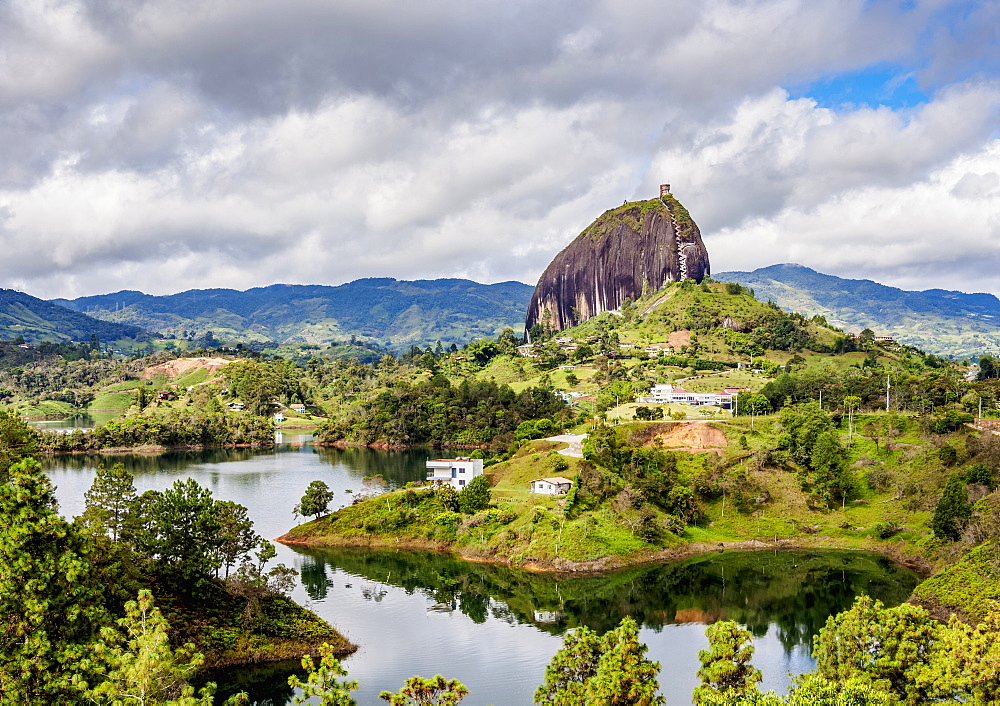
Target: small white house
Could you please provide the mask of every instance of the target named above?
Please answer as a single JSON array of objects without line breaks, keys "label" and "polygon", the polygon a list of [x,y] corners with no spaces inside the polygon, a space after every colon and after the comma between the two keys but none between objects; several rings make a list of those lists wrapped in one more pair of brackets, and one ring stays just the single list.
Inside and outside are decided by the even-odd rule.
[{"label": "small white house", "polygon": [[460,491],[475,477],[483,474],[483,459],[474,459],[466,457],[461,458],[428,460],[426,464],[427,472],[426,480],[441,484],[447,484]]},{"label": "small white house", "polygon": [[530,492],[537,494],[559,495],[568,493],[572,485],[572,480],[562,477],[546,477],[548,478],[537,479],[531,482],[531,487]]}]

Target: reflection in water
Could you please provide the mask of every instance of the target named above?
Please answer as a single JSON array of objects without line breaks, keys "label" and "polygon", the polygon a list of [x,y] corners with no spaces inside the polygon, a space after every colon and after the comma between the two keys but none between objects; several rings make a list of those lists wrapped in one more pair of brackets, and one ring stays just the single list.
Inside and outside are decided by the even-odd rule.
[{"label": "reflection in water", "polygon": [[452,457],[454,453],[416,449],[404,451],[383,451],[357,447],[343,449],[316,447],[311,444],[312,435],[283,433],[276,449],[242,448],[224,448],[170,451],[162,454],[137,453],[113,454],[90,453],[61,455],[48,460],[46,467],[82,470],[121,463],[134,475],[186,471],[192,468],[244,462],[256,458],[272,456],[276,453],[306,450],[315,456],[315,465],[326,466],[345,471],[350,478],[359,481],[366,477],[381,475],[386,479],[388,488],[398,488],[412,481],[423,481],[426,475],[425,462],[430,457]]},{"label": "reflection in water", "polygon": [[[539,575],[507,567],[456,561],[443,554],[381,551],[293,549],[279,544],[277,559],[302,571],[293,596],[339,629],[361,649],[343,662],[350,676],[361,684],[355,697],[359,703],[377,703],[380,689],[398,689],[408,676],[441,674],[462,680],[473,692],[462,704],[528,704],[566,630],[582,624],[604,632],[629,614],[643,625],[639,638],[649,645],[649,657],[662,662],[661,688],[669,703],[689,703],[698,668],[697,651],[707,645],[702,624],[725,617],[747,624],[756,636],[754,663],[764,673],[763,688],[782,690],[789,684],[787,674],[811,669],[809,642],[829,614],[846,608],[857,593],[868,593],[892,605],[906,598],[916,580],[912,574],[880,557],[859,552],[722,553],[660,566],[637,567],[606,576]],[[323,479],[335,491],[337,504],[349,503],[364,476],[382,474],[393,487],[423,478],[430,451],[382,452],[365,449],[315,449],[309,437],[286,434],[273,450],[229,449],[149,455],[67,456],[45,459],[44,466],[54,482],[61,512],[70,517],[83,512],[83,499],[98,466],[122,462],[135,474],[137,490],[162,489],[187,476],[212,489],[216,497],[246,505],[259,534],[278,537],[295,523],[292,510],[312,480]],[[285,681],[296,663],[234,669],[209,675],[225,694],[247,688],[259,704],[289,704],[291,693]]]},{"label": "reflection in water", "polygon": [[105,423],[121,415],[117,412],[80,412],[69,417],[61,419],[35,420],[28,421],[29,425],[36,426],[41,429],[69,432],[77,429],[88,430]]},{"label": "reflection in water", "polygon": [[[295,548],[303,587],[313,606],[336,606],[339,614],[355,616],[349,623],[366,629],[363,645],[383,634],[403,651],[388,650],[399,663],[394,670],[398,682],[410,674],[447,672],[475,689],[469,703],[528,703],[544,672],[544,666],[567,630],[583,624],[602,632],[615,627],[625,615],[633,616],[642,626],[641,639],[650,645],[650,657],[664,665],[659,681],[669,703],[687,703],[696,680],[697,650],[706,647],[703,624],[729,618],[749,627],[756,637],[755,665],[765,673],[764,689],[787,689],[789,673],[811,669],[811,640],[829,615],[849,607],[857,593],[865,593],[893,606],[906,598],[918,580],[911,572],[878,555],[845,551],[725,552],[663,565],[637,567],[602,576],[576,576],[533,573],[509,567],[459,561],[439,553],[378,550]],[[387,642],[380,641],[381,649],[372,647],[344,661],[351,677],[361,681],[360,703],[388,684],[379,657]],[[548,635],[544,645],[537,642],[536,635]]]},{"label": "reflection in water", "polygon": [[258,706],[281,706],[292,703],[294,691],[288,684],[289,675],[296,674],[304,679],[305,674],[299,661],[288,661],[256,666],[251,669],[243,667],[234,667],[216,670],[203,681],[214,681],[220,686],[216,694],[216,703],[222,703],[229,697],[241,692],[252,694],[252,703]]},{"label": "reflection in water", "polygon": [[[310,549],[297,547],[293,550],[303,555],[300,578],[311,599],[324,600],[337,570],[365,578],[375,586],[389,585],[424,594],[438,605],[451,605],[476,623],[484,622],[488,614],[515,623],[533,623],[546,632],[561,635],[568,628],[584,625],[601,632],[614,628],[624,616],[631,616],[643,625],[658,631],[667,625],[686,623],[707,624],[728,618],[747,626],[758,637],[774,625],[787,652],[798,646],[808,646],[828,616],[849,607],[857,594],[866,593],[892,606],[904,601],[918,582],[915,575],[882,556],[851,551],[726,552],[663,565],[636,567],[605,576],[578,577],[533,573],[509,567],[459,561],[442,554],[364,550]],[[382,594],[373,593],[364,597],[379,601]]]}]

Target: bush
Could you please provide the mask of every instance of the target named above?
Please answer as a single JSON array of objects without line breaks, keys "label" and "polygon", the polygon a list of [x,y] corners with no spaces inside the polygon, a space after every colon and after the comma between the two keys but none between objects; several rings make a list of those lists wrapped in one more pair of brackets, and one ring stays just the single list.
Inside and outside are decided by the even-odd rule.
[{"label": "bush", "polygon": [[435,516],[434,520],[434,524],[445,528],[454,529],[461,520],[461,516],[459,513],[451,511],[444,511]]},{"label": "bush", "polygon": [[458,495],[458,500],[459,510],[463,513],[468,514],[472,514],[488,508],[491,498],[490,485],[486,475],[479,475],[472,479],[469,483]]},{"label": "bush", "polygon": [[879,522],[874,525],[872,530],[875,537],[882,539],[888,539],[897,534],[902,529],[892,523],[884,522]]},{"label": "bush", "polygon": [[948,466],[954,466],[958,459],[958,453],[954,446],[947,444],[943,444],[938,451],[938,456],[943,465]]},{"label": "bush", "polygon": [[931,522],[931,527],[936,537],[956,541],[960,538],[965,525],[971,517],[972,511],[971,506],[968,501],[968,496],[964,479],[959,473],[950,478],[942,496],[935,509]]},{"label": "bush", "polygon": [[975,463],[966,470],[965,477],[966,483],[973,484],[984,485],[992,489],[996,487],[996,477],[994,471],[984,463]]},{"label": "bush", "polygon": [[892,486],[893,480],[893,475],[889,470],[882,466],[875,466],[868,471],[867,478],[867,482],[870,488],[877,492],[883,492],[887,490]]}]

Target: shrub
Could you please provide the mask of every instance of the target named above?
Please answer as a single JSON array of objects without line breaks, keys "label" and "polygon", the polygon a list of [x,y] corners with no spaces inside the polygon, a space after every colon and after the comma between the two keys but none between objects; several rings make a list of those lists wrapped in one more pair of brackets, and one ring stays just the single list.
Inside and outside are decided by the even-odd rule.
[{"label": "shrub", "polygon": [[892,523],[884,522],[878,522],[873,527],[873,535],[880,539],[888,539],[897,534],[902,529]]},{"label": "shrub", "polygon": [[461,516],[459,513],[451,511],[444,511],[435,516],[433,524],[446,528],[454,529],[461,520]]},{"label": "shrub", "polygon": [[491,499],[490,485],[487,477],[483,475],[479,475],[472,479],[469,483],[458,495],[458,500],[459,510],[466,514],[473,514],[488,507]]},{"label": "shrub", "polygon": [[887,490],[892,486],[893,478],[893,474],[883,466],[875,466],[868,471],[867,478],[867,482],[870,488],[877,492],[882,492]]},{"label": "shrub", "polygon": [[974,463],[966,470],[965,477],[966,483],[984,485],[992,489],[996,487],[996,479],[994,471],[984,463]]},{"label": "shrub", "polygon": [[931,523],[931,527],[936,538],[955,540],[960,538],[965,525],[971,517],[972,511],[968,498],[964,478],[959,474],[955,474],[950,478],[942,496],[935,508]]}]

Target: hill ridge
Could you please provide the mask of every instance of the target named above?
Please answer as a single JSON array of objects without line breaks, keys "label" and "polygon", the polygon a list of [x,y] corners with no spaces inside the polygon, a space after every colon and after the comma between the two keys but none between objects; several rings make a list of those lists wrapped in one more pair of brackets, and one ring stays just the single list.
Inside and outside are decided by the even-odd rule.
[{"label": "hill ridge", "polygon": [[460,278],[405,280],[384,277],[359,279],[339,285],[276,284],[239,290],[226,288],[194,289],[167,295],[151,295],[131,290],[72,299],[60,299],[52,301],[104,320],[132,323],[169,336],[184,332],[199,336],[211,330],[218,338],[237,340],[271,340],[290,343],[318,343],[355,337],[375,341],[399,350],[415,345],[462,344],[475,338],[492,337],[507,327],[520,331],[532,287],[516,281],[483,284]]},{"label": "hill ridge", "polygon": [[745,271],[720,272],[714,277],[722,281],[733,281],[753,289],[761,300],[770,299],[783,308],[810,316],[821,315],[834,324],[853,332],[868,328],[936,354],[958,357],[974,357],[997,350],[1000,345],[1000,299],[989,293],[968,293],[945,289],[906,290],[866,279],[849,279],[823,273],[797,263],[786,263]]}]

